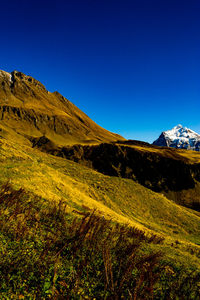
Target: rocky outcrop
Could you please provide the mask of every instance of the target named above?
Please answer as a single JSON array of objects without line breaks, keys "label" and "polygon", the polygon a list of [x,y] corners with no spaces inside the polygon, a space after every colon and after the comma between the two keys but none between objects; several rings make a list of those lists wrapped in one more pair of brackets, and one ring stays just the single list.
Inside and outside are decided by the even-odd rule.
[{"label": "rocky outcrop", "polygon": [[55,115],[49,115],[44,113],[38,112],[33,109],[24,108],[20,107],[14,107],[6,105],[2,105],[1,107],[0,105],[0,120],[5,121],[9,121],[9,120],[13,122],[15,121],[19,122],[21,121],[26,122],[32,125],[41,132],[45,132],[48,129],[53,131],[56,133],[61,134],[59,135],[65,134],[70,132],[70,128],[62,118]]}]

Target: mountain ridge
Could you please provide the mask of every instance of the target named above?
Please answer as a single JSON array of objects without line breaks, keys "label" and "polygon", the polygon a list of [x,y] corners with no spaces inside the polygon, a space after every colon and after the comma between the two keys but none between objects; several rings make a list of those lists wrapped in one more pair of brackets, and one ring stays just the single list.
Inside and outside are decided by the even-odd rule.
[{"label": "mountain ridge", "polygon": [[124,140],[124,138],[117,134],[110,132],[98,125],[76,106],[58,92],[56,91],[52,93],[48,91],[42,83],[30,76],[24,74],[18,71],[14,71],[10,73],[4,71],[0,71],[0,123],[9,130],[10,129],[23,136],[38,137],[45,136],[54,142],[62,145],[78,143],[108,142],[118,140]]}]

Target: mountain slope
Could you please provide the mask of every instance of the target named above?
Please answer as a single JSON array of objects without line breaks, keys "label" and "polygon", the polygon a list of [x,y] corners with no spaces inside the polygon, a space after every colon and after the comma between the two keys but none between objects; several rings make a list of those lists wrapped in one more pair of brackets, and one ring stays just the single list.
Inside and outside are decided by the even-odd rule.
[{"label": "mountain slope", "polygon": [[[154,191],[163,193],[170,199],[182,204],[200,210],[200,196],[199,163],[198,159],[193,161],[187,154],[183,155],[178,152],[159,149],[146,144],[141,143],[133,145],[118,135],[107,131],[96,124],[87,116],[73,104],[57,92],[51,93],[37,80],[20,72],[14,71],[11,74],[0,70],[0,136],[13,140],[32,147],[36,147],[41,150],[51,154],[67,158],[93,168],[98,171],[111,176],[118,176],[135,180],[144,186]],[[165,145],[169,146],[169,141],[176,139],[177,147],[186,145],[186,140],[190,137],[190,148],[192,148],[192,142],[198,140],[198,135],[192,131],[181,126],[176,126],[173,130],[165,133]],[[198,148],[198,141],[194,146]]]},{"label": "mountain slope", "polygon": [[114,220],[121,223],[128,223],[146,231],[164,235],[167,240],[174,240],[178,238],[184,242],[190,243],[200,244],[200,221],[199,223],[200,213],[194,211],[178,205],[168,199],[163,195],[154,192],[130,179],[125,179],[113,176],[107,176],[76,163],[60,157],[56,157],[39,151],[28,146],[5,139],[0,139],[0,155],[1,159],[0,170],[0,183],[4,183],[8,180],[17,188],[22,187],[27,191],[41,197],[47,201],[58,202],[62,200],[67,206],[67,210],[70,214],[74,209],[78,209],[82,210],[82,206],[92,209],[98,209],[106,218]]},{"label": "mountain slope", "polygon": [[179,124],[172,129],[167,131],[162,132],[158,139],[153,142],[153,145],[162,146],[164,146],[176,148],[187,149],[191,150],[200,151],[200,135],[192,130],[185,127]]},{"label": "mountain slope", "polygon": [[17,71],[12,72],[11,74],[0,70],[0,126],[5,131],[11,131],[19,134],[25,137],[38,137],[45,136],[57,144],[64,145],[78,143],[106,142],[124,139],[118,135],[108,131],[99,126],[67,99],[57,92],[52,93],[48,92],[44,86],[40,82],[29,76]]},{"label": "mountain slope", "polygon": [[168,198],[182,205],[198,210],[200,210],[200,152],[154,146],[146,143],[131,141],[124,141],[112,143],[103,143],[96,145],[76,145],[58,148],[57,146],[52,144],[48,139],[33,139],[33,146],[45,152],[72,160],[78,163],[91,168],[106,175],[127,178],[131,179],[152,190],[163,194]]},{"label": "mountain slope", "polygon": [[[38,296],[42,289],[45,294],[52,286],[51,291],[55,292],[55,285],[70,288],[62,278],[69,278],[69,283],[74,285],[77,294],[77,275],[80,269],[76,259],[70,259],[68,246],[72,245],[72,252],[74,247],[71,242],[86,236],[91,244],[100,232],[105,233],[105,228],[91,224],[91,235],[85,234],[84,227],[78,232],[75,227],[75,235],[66,240],[64,224],[70,227],[73,218],[83,216],[80,222],[84,225],[85,216],[93,212],[104,221],[115,225],[120,231],[119,242],[124,241],[123,247],[128,245],[124,239],[124,224],[138,236],[141,249],[140,260],[148,264],[138,265],[139,270],[147,270],[152,282],[152,273],[148,272],[149,252],[162,253],[162,261],[158,264],[163,273],[157,288],[159,293],[157,299],[165,299],[169,295],[177,295],[175,286],[178,286],[179,294],[183,293],[182,285],[188,284],[185,289],[189,295],[186,299],[195,299],[194,290],[198,292],[199,275],[193,271],[200,271],[200,212],[180,205],[171,200],[181,199],[183,205],[189,198],[189,205],[195,199],[199,204],[200,186],[200,153],[197,152],[154,146],[142,142],[128,141],[99,127],[70,102],[57,93],[49,93],[42,84],[30,77],[18,72],[9,73],[0,72],[1,81],[0,90],[0,106],[1,110],[0,131],[0,184],[8,183],[18,191],[4,191],[4,197],[1,197],[1,226],[0,245],[3,253],[0,268],[4,275],[4,285],[1,284],[1,289],[5,294],[5,298],[10,297],[9,286],[13,292],[13,297],[24,297],[24,289],[27,293],[27,282],[31,289],[28,297]],[[104,280],[103,270],[111,270],[116,267],[117,275],[120,268],[124,269],[126,276],[135,253],[135,246],[127,265],[120,262],[119,255],[109,256],[114,253],[103,237],[103,249],[98,249],[104,257],[99,267],[86,267],[85,260],[92,258],[99,263],[93,251],[88,252],[78,243],[78,248],[82,254],[85,276],[83,280],[83,289],[94,287],[91,273],[98,273],[101,278],[100,282]],[[117,244],[116,248],[125,258],[130,255],[130,248],[123,254]],[[111,226],[109,233],[113,238],[109,242],[116,241],[116,236]],[[130,275],[137,278],[144,285],[144,280],[131,270]],[[44,268],[44,259],[47,255],[50,263],[47,269]],[[85,278],[90,278],[92,283],[88,287]],[[20,198],[19,188],[23,189],[24,197]],[[158,270],[156,265],[153,271],[157,277]],[[38,278],[42,278],[41,285],[37,285]],[[63,258],[68,258],[70,262],[63,263]],[[95,293],[82,294],[96,297]],[[43,299],[50,298],[53,294],[46,295]],[[129,235],[128,239],[135,239],[134,235]],[[102,284],[100,290],[107,292]],[[38,262],[42,267],[38,273]],[[164,288],[160,295],[160,286]],[[29,277],[23,270],[28,270]],[[61,288],[59,295],[63,295]],[[18,197],[13,197],[17,193]],[[123,276],[119,275],[123,281]]]}]

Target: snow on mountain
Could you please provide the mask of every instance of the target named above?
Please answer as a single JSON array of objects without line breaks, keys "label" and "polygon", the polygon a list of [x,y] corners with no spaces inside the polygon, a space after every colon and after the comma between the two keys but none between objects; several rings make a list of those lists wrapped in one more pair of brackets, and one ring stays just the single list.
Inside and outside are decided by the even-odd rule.
[{"label": "snow on mountain", "polygon": [[0,71],[0,77],[5,77],[3,78],[7,77],[9,80],[10,81],[11,81],[12,75],[9,73],[5,71],[1,70]]},{"label": "snow on mountain", "polygon": [[176,148],[189,149],[191,150],[200,151],[200,135],[192,130],[179,124],[170,130],[169,130],[162,132],[158,139],[153,142],[154,145],[171,147]]}]

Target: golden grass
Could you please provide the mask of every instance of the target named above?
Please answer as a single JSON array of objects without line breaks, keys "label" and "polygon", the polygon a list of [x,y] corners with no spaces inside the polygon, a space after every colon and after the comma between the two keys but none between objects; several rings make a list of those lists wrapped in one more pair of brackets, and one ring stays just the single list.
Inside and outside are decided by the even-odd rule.
[{"label": "golden grass", "polygon": [[[163,245],[153,246],[165,252],[169,259],[177,260],[182,264],[186,266],[190,264],[196,267],[200,266],[200,261],[198,257],[200,250],[200,214],[184,207],[180,206],[169,200],[163,195],[152,191],[138,184],[132,180],[106,176],[93,170],[62,158],[52,156],[32,148],[27,144],[19,143],[14,139],[1,138],[0,143],[0,183],[4,183],[8,180],[17,188],[22,187],[27,191],[36,195],[40,196],[50,202],[63,200],[67,205],[67,210],[70,214],[74,209],[82,211],[84,206],[90,209],[97,209],[107,219],[130,225],[145,231],[148,234],[153,233],[165,238]],[[190,253],[190,249],[198,255],[194,255]]]},{"label": "golden grass", "polygon": [[9,179],[16,187],[21,187],[50,201],[58,201],[63,199],[67,202],[69,210],[76,208],[80,209],[82,205],[100,210],[104,215],[115,220],[132,224],[137,227],[163,235],[170,240],[180,239],[184,242],[200,243],[200,214],[176,204],[172,201],[168,200],[165,196],[154,192],[138,184],[132,180],[106,176],[90,169],[70,161],[43,153],[26,145],[22,145],[10,140],[1,139],[0,147],[1,161],[0,167],[1,175],[0,180],[3,182]]},{"label": "golden grass", "polygon": [[183,159],[187,161],[188,163],[192,164],[196,163],[200,163],[200,152],[196,151],[180,149],[168,148],[161,147],[147,146],[129,145],[129,147],[136,149],[143,152],[157,153],[158,154],[165,157],[170,157],[176,159]]}]

